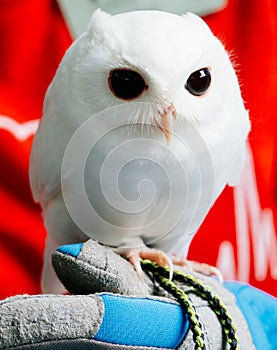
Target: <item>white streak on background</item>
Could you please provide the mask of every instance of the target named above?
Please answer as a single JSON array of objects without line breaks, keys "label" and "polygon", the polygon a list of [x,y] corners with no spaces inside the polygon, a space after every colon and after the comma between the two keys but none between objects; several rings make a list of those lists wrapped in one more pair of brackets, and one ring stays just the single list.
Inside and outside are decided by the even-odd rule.
[{"label": "white streak on background", "polygon": [[18,140],[20,141],[24,141],[28,139],[31,136],[35,134],[38,128],[39,123],[39,119],[36,119],[28,121],[21,123],[19,123],[10,117],[2,115],[0,115],[0,128],[9,132]]},{"label": "white streak on background", "polygon": [[[234,201],[236,225],[237,264],[236,267],[233,262],[236,261],[234,254],[234,248],[230,242],[226,245],[226,241],[221,243],[218,254],[217,265],[222,271],[226,279],[235,278],[241,281],[248,282],[250,277],[250,268],[253,263],[255,280],[262,281],[266,279],[268,273],[273,279],[277,279],[277,239],[274,224],[273,213],[270,208],[262,208],[260,202],[255,173],[253,157],[250,147],[247,150],[245,168],[242,175],[240,184],[234,188]],[[253,251],[253,262],[251,262],[251,246]]]}]

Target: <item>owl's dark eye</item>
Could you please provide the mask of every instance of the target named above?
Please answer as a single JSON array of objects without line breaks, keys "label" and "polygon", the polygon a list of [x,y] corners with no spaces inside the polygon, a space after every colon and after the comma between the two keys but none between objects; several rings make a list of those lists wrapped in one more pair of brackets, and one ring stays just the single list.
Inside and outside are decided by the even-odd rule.
[{"label": "owl's dark eye", "polygon": [[138,72],[128,69],[115,69],[110,72],[108,81],[110,89],[115,96],[121,99],[126,100],[131,100],[139,97],[147,87],[146,83],[142,77]]},{"label": "owl's dark eye", "polygon": [[192,73],[187,80],[185,87],[192,95],[197,96],[201,96],[205,94],[205,93],[208,89],[211,83],[211,74],[208,68],[202,68]]}]

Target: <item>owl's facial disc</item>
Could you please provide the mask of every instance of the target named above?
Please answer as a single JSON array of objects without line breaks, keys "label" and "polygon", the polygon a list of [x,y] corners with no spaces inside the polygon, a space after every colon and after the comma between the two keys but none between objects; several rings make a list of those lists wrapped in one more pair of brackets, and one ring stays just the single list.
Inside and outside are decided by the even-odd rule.
[{"label": "owl's facial disc", "polygon": [[139,98],[148,87],[140,73],[130,69],[126,68],[120,69],[115,69],[111,71],[108,80],[109,87],[114,96],[122,100],[130,101]]},{"label": "owl's facial disc", "polygon": [[[111,70],[108,79],[108,84],[111,92],[116,98],[127,101],[131,101],[139,98],[148,88],[148,86],[142,76],[139,72],[126,67],[127,68],[118,68]],[[211,77],[210,68],[205,67],[191,73],[187,79],[184,87],[190,94],[196,97],[200,97],[206,94],[211,84]],[[176,111],[175,106],[171,103],[166,107],[159,111],[160,120],[157,124],[165,136],[168,145],[171,138],[171,132],[176,116]]]}]

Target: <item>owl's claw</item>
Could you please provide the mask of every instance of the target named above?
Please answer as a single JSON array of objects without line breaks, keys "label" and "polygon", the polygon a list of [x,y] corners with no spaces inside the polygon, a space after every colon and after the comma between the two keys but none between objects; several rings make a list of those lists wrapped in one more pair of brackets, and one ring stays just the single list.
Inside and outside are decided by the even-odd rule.
[{"label": "owl's claw", "polygon": [[132,264],[134,268],[137,273],[138,277],[142,280],[143,280],[144,275],[143,271],[141,267],[140,261],[140,257],[139,252],[135,250],[131,250],[126,256],[131,264]]},{"label": "owl's claw", "polygon": [[139,278],[143,279],[143,271],[141,267],[140,260],[141,259],[147,259],[154,262],[163,267],[167,267],[169,270],[169,279],[172,280],[174,268],[173,267],[173,263],[171,259],[163,252],[159,250],[147,248],[146,250],[145,248],[141,250],[135,249],[131,249],[128,251],[126,255],[130,262],[134,267],[139,277]]},{"label": "owl's claw", "polygon": [[205,263],[196,262],[183,259],[179,260],[177,259],[173,259],[173,263],[176,265],[182,266],[186,266],[190,271],[193,271],[198,272],[207,276],[212,276],[212,275],[216,276],[221,284],[222,284],[224,280],[222,274],[219,269],[215,267]]}]

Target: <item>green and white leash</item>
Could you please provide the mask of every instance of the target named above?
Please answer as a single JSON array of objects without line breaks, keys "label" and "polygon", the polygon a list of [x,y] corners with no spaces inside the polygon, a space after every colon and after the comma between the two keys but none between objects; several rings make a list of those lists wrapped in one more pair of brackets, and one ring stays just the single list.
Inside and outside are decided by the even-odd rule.
[{"label": "green and white leash", "polygon": [[200,321],[194,306],[191,300],[187,294],[173,282],[174,281],[182,283],[193,288],[195,293],[207,302],[218,318],[231,350],[239,350],[239,342],[236,329],[232,319],[226,307],[215,294],[198,279],[191,275],[185,273],[179,270],[174,270],[172,281],[168,277],[169,275],[169,269],[162,267],[155,263],[149,260],[141,260],[142,269],[146,272],[150,272],[156,282],[168,292],[175,297],[185,310],[188,315],[189,320],[194,342],[195,343],[194,350],[206,350],[204,335]]}]

